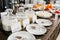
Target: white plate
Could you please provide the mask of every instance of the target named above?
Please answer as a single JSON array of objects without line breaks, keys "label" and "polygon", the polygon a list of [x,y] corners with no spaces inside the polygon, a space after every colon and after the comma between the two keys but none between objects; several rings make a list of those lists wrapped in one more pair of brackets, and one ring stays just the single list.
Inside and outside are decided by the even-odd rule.
[{"label": "white plate", "polygon": [[27,26],[26,29],[29,33],[36,35],[42,35],[46,33],[47,31],[47,29],[43,26],[36,24],[31,24]]},{"label": "white plate", "polygon": [[17,32],[10,35],[7,40],[16,40],[17,35],[18,36],[23,38],[21,39],[28,40],[36,40],[34,36],[31,34],[25,31],[19,31],[21,32]]},{"label": "white plate", "polygon": [[47,11],[42,12],[44,11],[39,11],[35,13],[37,14],[36,15],[40,17],[46,18],[50,18],[52,15],[52,13],[50,13]]},{"label": "white plate", "polygon": [[37,18],[36,23],[40,24],[38,25],[48,26],[52,25],[52,22],[50,20],[44,19],[38,19]]}]

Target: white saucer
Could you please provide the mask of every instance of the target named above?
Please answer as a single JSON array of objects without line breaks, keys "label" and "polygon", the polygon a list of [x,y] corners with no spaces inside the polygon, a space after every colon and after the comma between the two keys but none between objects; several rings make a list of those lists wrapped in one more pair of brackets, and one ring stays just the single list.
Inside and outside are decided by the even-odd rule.
[{"label": "white saucer", "polygon": [[47,31],[47,29],[43,26],[36,24],[31,24],[27,26],[26,29],[29,33],[36,35],[42,35],[46,33]]},{"label": "white saucer", "polygon": [[35,13],[37,14],[36,15],[40,17],[46,18],[50,18],[52,15],[52,13],[50,13],[47,11],[42,12],[44,11],[39,11]]},{"label": "white saucer", "polygon": [[44,19],[38,19],[37,18],[36,23],[40,24],[38,25],[48,26],[52,25],[52,22],[50,20]]}]

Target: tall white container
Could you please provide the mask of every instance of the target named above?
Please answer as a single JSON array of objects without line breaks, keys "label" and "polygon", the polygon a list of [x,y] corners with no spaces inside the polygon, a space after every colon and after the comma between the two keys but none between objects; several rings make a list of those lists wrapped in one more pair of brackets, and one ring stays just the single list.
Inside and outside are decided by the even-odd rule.
[{"label": "tall white container", "polygon": [[10,24],[11,26],[10,19],[10,15],[12,15],[13,10],[11,9],[6,9],[6,11],[1,13],[1,21],[2,19],[3,29],[6,31],[11,31],[11,29]]},{"label": "tall white container", "polygon": [[1,12],[1,18],[3,26],[3,29],[6,31],[11,31],[10,25],[7,15],[6,17],[7,12],[3,12],[2,14]]}]

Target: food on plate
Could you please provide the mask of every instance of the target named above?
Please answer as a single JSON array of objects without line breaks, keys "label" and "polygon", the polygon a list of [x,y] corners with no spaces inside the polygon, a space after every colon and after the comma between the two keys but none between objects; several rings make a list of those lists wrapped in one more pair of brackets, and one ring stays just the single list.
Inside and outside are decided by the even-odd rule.
[{"label": "food on plate", "polygon": [[34,5],[33,8],[37,8],[37,5]]},{"label": "food on plate", "polygon": [[37,4],[32,7],[35,9],[37,9],[41,8],[42,4]]},{"label": "food on plate", "polygon": [[21,40],[22,37],[18,36],[16,36],[16,38],[17,40]]},{"label": "food on plate", "polygon": [[37,28],[35,26],[31,26],[33,30],[34,29]]},{"label": "food on plate", "polygon": [[47,4],[45,7],[46,10],[52,9],[53,7],[53,5],[51,4]]},{"label": "food on plate", "polygon": [[56,14],[60,14],[60,11],[56,10],[55,11],[54,13]]}]

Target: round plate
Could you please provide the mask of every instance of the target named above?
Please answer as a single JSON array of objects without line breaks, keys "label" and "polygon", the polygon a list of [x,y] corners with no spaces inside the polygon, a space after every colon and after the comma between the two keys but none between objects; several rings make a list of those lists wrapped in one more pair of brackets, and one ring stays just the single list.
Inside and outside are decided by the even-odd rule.
[{"label": "round plate", "polygon": [[36,40],[34,36],[31,34],[25,31],[19,31],[21,32],[17,32],[10,35],[7,40],[16,40],[17,35],[19,37],[20,37],[25,40]]},{"label": "round plate", "polygon": [[37,18],[36,23],[40,24],[38,25],[48,26],[52,25],[52,22],[50,20],[44,19],[38,19]]},{"label": "round plate", "polygon": [[46,18],[50,18],[52,15],[52,13],[50,13],[47,11],[40,11],[36,12],[36,15],[40,17]]},{"label": "round plate", "polygon": [[27,26],[26,29],[29,33],[36,35],[42,35],[46,33],[47,31],[47,29],[43,26],[36,24],[31,24]]}]

